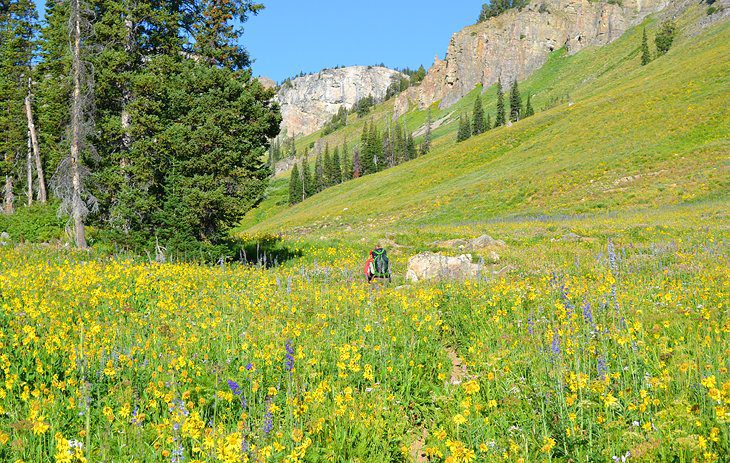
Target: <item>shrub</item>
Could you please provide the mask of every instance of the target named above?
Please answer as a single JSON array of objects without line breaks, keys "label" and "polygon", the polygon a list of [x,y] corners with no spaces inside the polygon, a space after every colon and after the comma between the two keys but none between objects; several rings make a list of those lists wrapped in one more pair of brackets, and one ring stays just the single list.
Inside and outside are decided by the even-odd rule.
[{"label": "shrub", "polygon": [[47,242],[63,238],[66,223],[64,219],[57,216],[57,209],[56,205],[44,205],[38,204],[28,207],[24,207],[18,208],[14,214],[8,215],[0,215],[0,232],[7,232],[14,242],[31,242],[36,243]]}]

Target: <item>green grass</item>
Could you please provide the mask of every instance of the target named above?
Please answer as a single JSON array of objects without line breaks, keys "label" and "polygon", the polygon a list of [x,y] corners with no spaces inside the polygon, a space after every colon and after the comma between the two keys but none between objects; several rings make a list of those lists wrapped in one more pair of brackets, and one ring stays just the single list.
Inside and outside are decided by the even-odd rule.
[{"label": "green grass", "polygon": [[[454,122],[435,130],[433,152],[406,164],[331,188],[291,208],[283,206],[286,181],[274,181],[268,199],[243,221],[241,230],[283,232],[298,228],[305,231],[325,226],[330,230],[378,227],[387,230],[488,220],[519,215],[596,213],[641,208],[657,208],[708,201],[726,201],[730,185],[728,157],[730,150],[730,111],[727,104],[730,84],[730,26],[726,21],[693,38],[679,37],[670,52],[642,68],[638,52],[643,24],[608,46],[588,49],[571,56],[561,49],[553,53],[545,66],[520,85],[524,96],[530,93],[539,113],[510,127],[496,129],[456,145]],[[461,111],[470,111],[479,88],[448,109],[433,109],[434,121],[450,113],[455,120]],[[332,146],[345,139],[357,142],[363,121],[357,121],[325,138]],[[424,123],[426,111],[411,110],[405,117],[412,131]],[[372,118],[383,126],[390,117],[391,101],[376,108]],[[483,94],[487,112],[494,115],[494,85]],[[696,19],[698,13],[693,9],[680,23]],[[653,38],[654,21],[648,19],[645,25]]]}]

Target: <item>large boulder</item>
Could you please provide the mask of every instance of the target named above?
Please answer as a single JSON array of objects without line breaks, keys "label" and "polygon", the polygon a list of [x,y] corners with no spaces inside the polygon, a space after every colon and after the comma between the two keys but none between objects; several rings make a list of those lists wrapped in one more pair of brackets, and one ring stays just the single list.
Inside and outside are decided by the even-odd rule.
[{"label": "large boulder", "polygon": [[11,238],[9,234],[7,232],[3,231],[0,235],[0,246],[6,246],[11,243]]},{"label": "large boulder", "polygon": [[453,248],[465,251],[472,251],[486,248],[503,247],[507,246],[503,240],[497,240],[488,235],[482,235],[473,239],[455,239],[435,242],[433,245],[444,248]]},{"label": "large boulder", "polygon": [[472,256],[468,254],[455,257],[445,256],[437,253],[429,252],[425,252],[414,256],[409,259],[406,279],[413,282],[441,279],[466,279],[475,278],[479,273],[482,267],[481,265],[472,263]]}]

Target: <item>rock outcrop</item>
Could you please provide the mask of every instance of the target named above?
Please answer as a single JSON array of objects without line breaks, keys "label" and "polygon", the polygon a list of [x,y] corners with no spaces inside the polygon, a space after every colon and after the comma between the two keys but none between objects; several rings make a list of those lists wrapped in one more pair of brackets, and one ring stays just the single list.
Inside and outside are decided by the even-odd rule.
[{"label": "rock outcrop", "polygon": [[475,278],[479,273],[482,266],[472,263],[472,258],[469,254],[456,257],[445,256],[437,253],[429,252],[424,252],[410,258],[408,262],[408,269],[406,275],[406,279],[413,282],[441,279],[466,279]]},{"label": "rock outcrop", "polygon": [[521,10],[511,10],[481,23],[468,27],[453,35],[444,61],[437,58],[420,86],[410,88],[398,96],[395,107],[397,116],[406,112],[411,104],[424,108],[440,100],[442,108],[449,107],[480,84],[487,87],[501,79],[506,84],[514,79],[523,80],[543,65],[551,52],[565,46],[570,54],[575,53],[588,46],[608,44],[619,37],[630,27],[638,23],[646,16],[662,9],[668,4],[669,0],[624,0],[620,2],[608,3],[604,1],[576,0],[535,0]]},{"label": "rock outcrop", "polygon": [[388,68],[373,66],[353,66],[335,69],[327,69],[318,73],[297,78],[284,84],[278,92],[277,98],[280,105],[283,119],[281,128],[289,136],[297,136],[310,134],[323,127],[342,106],[349,110],[357,101],[370,95],[378,99],[382,99],[391,83],[404,75]]}]

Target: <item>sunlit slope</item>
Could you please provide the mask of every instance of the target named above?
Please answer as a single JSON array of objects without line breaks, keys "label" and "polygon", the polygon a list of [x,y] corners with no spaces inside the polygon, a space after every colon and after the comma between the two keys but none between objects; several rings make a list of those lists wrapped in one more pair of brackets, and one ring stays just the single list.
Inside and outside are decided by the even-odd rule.
[{"label": "sunlit slope", "polygon": [[[512,126],[494,130],[457,145],[453,139],[453,126],[444,126],[432,153],[406,164],[329,189],[294,207],[284,207],[286,181],[275,182],[270,199],[243,221],[243,228],[254,231],[284,231],[298,227],[378,225],[396,222],[400,225],[451,224],[514,215],[542,213],[576,213],[663,206],[729,199],[730,182],[730,26],[726,21],[691,38],[682,37],[668,54],[643,67],[639,65],[637,52],[642,29],[636,28],[614,44],[566,58],[564,63],[550,63],[522,86],[536,96],[538,109],[559,95],[568,95],[567,101]],[[408,116],[417,121],[424,113],[415,111]]]}]

